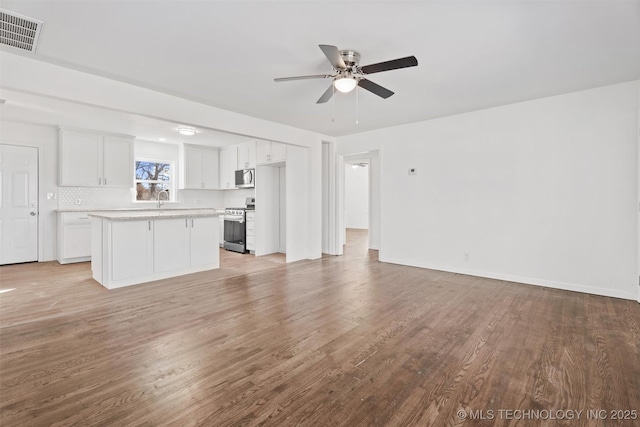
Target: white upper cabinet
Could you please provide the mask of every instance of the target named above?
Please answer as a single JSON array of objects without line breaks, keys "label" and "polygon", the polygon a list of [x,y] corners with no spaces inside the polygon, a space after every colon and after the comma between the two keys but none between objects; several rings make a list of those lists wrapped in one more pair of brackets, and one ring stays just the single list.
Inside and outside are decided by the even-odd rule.
[{"label": "white upper cabinet", "polygon": [[180,189],[219,189],[219,150],[215,148],[191,145],[185,144],[182,151],[181,178]]},{"label": "white upper cabinet", "polygon": [[281,162],[286,160],[286,144],[276,142],[266,141],[260,141],[257,143],[256,154],[256,163],[259,164]]},{"label": "white upper cabinet", "polygon": [[59,148],[59,186],[107,187],[133,187],[133,137],[125,136],[107,135],[95,132],[66,129],[60,129]]},{"label": "white upper cabinet", "polygon": [[132,187],[133,165],[133,158],[132,149],[133,139],[125,137],[113,136],[105,135],[103,141],[103,154],[104,160],[103,164],[104,170],[104,185],[111,187]]},{"label": "white upper cabinet", "polygon": [[251,169],[255,168],[256,164],[256,141],[251,141],[237,146],[237,169]]},{"label": "white upper cabinet", "polygon": [[231,146],[233,147],[223,148],[220,152],[220,189],[235,189],[235,172],[237,167],[238,151],[236,146]]},{"label": "white upper cabinet", "polygon": [[89,133],[66,130],[60,130],[60,139],[59,152],[60,156],[59,173],[59,185],[64,186],[102,186],[102,159],[101,152],[103,136],[95,133]]},{"label": "white upper cabinet", "polygon": [[202,172],[203,188],[208,189],[219,189],[219,149],[203,149],[202,154]]},{"label": "white upper cabinet", "polygon": [[271,152],[270,161],[275,162],[285,161],[287,156],[287,148],[286,144],[274,142],[271,142]]},{"label": "white upper cabinet", "polygon": [[257,145],[256,154],[256,163],[259,164],[263,163],[267,163],[271,153],[271,142],[267,141],[258,141]]}]

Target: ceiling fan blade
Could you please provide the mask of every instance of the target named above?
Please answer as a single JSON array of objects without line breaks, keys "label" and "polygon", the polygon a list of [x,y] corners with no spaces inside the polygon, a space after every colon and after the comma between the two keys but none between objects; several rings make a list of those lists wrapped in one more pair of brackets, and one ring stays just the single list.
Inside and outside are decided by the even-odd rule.
[{"label": "ceiling fan blade", "polygon": [[316,103],[318,104],[322,103],[326,103],[332,97],[334,92],[334,89],[333,82],[329,87],[318,100]]},{"label": "ceiling fan blade", "polygon": [[336,46],[328,45],[318,45],[334,68],[335,69],[341,69],[343,70],[347,68],[341,55],[340,52]]},{"label": "ceiling fan blade", "polygon": [[275,78],[274,80],[275,82],[288,81],[300,80],[309,79],[326,78],[330,78],[334,76],[327,74],[320,74],[322,75],[317,75],[297,76],[291,77]]},{"label": "ceiling fan blade", "polygon": [[393,95],[395,93],[369,80],[363,78],[359,80],[358,85],[359,86],[385,99]]},{"label": "ceiling fan blade", "polygon": [[403,68],[417,66],[418,62],[415,56],[411,56],[388,61],[378,63],[360,67],[361,71],[366,74],[370,74],[380,72],[393,70]]}]

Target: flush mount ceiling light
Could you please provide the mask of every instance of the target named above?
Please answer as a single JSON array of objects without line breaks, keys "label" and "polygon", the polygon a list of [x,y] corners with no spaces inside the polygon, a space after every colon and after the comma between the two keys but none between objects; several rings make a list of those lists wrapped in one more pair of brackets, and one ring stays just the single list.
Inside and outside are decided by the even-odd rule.
[{"label": "flush mount ceiling light", "polygon": [[181,127],[182,128],[178,128],[178,132],[183,135],[188,136],[192,136],[196,134],[197,133],[195,129],[191,128]]}]

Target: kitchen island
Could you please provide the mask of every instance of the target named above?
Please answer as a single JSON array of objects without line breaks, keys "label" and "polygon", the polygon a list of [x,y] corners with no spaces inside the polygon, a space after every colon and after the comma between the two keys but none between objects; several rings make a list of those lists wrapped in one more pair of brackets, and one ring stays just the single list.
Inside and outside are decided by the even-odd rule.
[{"label": "kitchen island", "polygon": [[219,228],[218,211],[214,209],[180,209],[176,210],[140,210],[91,212],[91,265],[93,278],[105,287],[111,289],[203,271],[219,268]]}]

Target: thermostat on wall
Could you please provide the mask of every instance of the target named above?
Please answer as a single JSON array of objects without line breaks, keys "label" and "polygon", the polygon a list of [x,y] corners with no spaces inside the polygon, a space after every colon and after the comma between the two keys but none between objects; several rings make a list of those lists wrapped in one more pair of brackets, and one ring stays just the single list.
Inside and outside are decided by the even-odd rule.
[{"label": "thermostat on wall", "polygon": [[415,168],[409,168],[408,173],[410,175],[416,175],[417,173],[417,169]]}]

